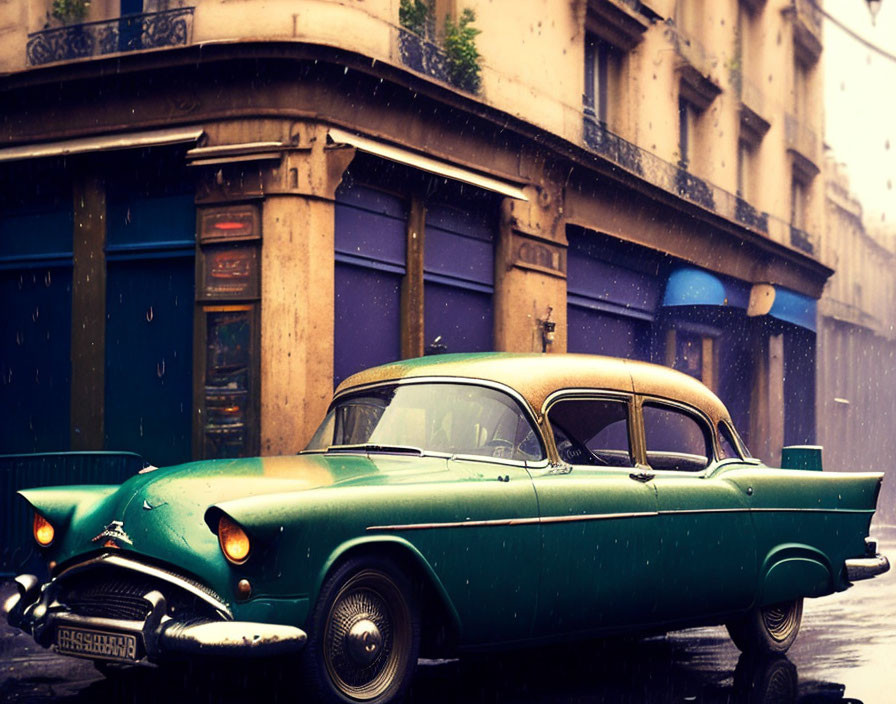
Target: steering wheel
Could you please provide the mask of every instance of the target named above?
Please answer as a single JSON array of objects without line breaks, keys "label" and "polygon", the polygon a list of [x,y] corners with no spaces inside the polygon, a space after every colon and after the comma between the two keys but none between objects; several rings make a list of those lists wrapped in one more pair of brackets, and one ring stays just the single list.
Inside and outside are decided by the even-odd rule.
[{"label": "steering wheel", "polygon": [[[502,439],[495,438],[484,443],[483,447],[488,448],[492,448],[492,457],[506,458],[508,459],[512,457],[516,448],[513,442]],[[494,452],[500,448],[511,451],[505,455],[503,451],[497,454]]]}]

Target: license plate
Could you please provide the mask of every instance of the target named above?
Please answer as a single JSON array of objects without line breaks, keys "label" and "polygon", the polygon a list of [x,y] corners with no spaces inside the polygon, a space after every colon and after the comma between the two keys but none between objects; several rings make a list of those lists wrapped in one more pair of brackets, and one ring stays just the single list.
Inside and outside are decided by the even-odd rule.
[{"label": "license plate", "polygon": [[77,656],[131,662],[137,661],[137,640],[135,635],[109,632],[73,627],[59,626],[56,633],[56,650],[60,653]]}]

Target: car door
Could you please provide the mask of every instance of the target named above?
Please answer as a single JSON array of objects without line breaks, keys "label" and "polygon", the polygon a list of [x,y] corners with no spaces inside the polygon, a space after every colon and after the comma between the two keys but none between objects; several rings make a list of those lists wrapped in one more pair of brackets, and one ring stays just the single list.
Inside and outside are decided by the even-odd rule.
[{"label": "car door", "polygon": [[[756,543],[747,497],[741,488],[727,479],[725,469],[717,459],[713,427],[705,417],[693,408],[664,400],[645,398],[639,405],[644,433],[645,460],[654,476],[650,481],[656,491],[659,516],[661,559],[663,583],[659,601],[659,612],[668,621],[686,620],[750,607],[755,594],[756,582]],[[729,467],[732,460],[722,460]]]},{"label": "car door", "polygon": [[641,480],[632,453],[632,397],[628,395],[577,392],[553,397],[546,405],[547,418],[562,463],[539,472],[531,470],[540,512],[543,561],[539,588],[535,633],[542,635],[583,632],[652,622],[656,614],[656,581],[659,576],[656,501],[653,486]]}]

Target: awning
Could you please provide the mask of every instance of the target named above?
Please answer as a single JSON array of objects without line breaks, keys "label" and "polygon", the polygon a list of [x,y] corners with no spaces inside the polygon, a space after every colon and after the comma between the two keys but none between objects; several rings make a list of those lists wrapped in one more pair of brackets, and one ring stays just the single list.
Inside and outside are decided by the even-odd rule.
[{"label": "awning", "polygon": [[775,285],[774,300],[768,314],[772,317],[804,328],[816,332],[817,300]]},{"label": "awning", "polygon": [[56,157],[105,151],[164,146],[198,141],[204,132],[201,128],[190,127],[117,134],[24,145],[0,149],[0,163],[39,158]]},{"label": "awning", "polygon": [[717,306],[734,307],[746,309],[749,301],[749,285],[745,283],[692,267],[683,267],[674,271],[668,278],[662,303],[663,307],[688,306]]},{"label": "awning", "polygon": [[332,127],[327,134],[333,144],[346,144],[368,153],[440,176],[465,183],[523,201],[529,201],[527,197],[519,186],[429,157],[395,146],[357,135]]}]

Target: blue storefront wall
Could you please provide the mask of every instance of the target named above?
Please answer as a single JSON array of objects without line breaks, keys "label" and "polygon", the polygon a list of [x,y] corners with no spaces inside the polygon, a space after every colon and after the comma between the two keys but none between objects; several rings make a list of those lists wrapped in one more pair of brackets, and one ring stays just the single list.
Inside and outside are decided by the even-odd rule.
[{"label": "blue storefront wall", "polygon": [[568,352],[598,354],[642,360],[651,360],[652,325],[663,283],[655,268],[650,272],[631,267],[632,258],[629,252],[622,258],[618,249],[604,239],[599,240],[585,233],[570,232],[567,262],[567,288]]},{"label": "blue storefront wall", "polygon": [[111,188],[108,196],[105,379],[105,448],[135,452],[159,466],[188,461],[191,457],[195,219],[193,193],[140,193],[125,187]]},{"label": "blue storefront wall", "polygon": [[70,413],[72,264],[73,211],[70,202],[63,204],[48,200],[33,207],[8,208],[0,217],[0,377],[0,405],[3,409],[3,421],[0,425],[0,453],[67,450],[70,445],[69,425]]},{"label": "blue storefront wall", "polygon": [[335,210],[335,305],[334,384],[338,385],[346,377],[365,368],[395,360],[400,357],[401,322],[400,305],[402,278],[406,270],[407,204],[397,196],[348,180],[337,190]]},{"label": "blue storefront wall", "polygon": [[442,202],[427,202],[424,254],[424,330],[426,344],[430,346],[436,339],[446,352],[464,352],[487,351],[493,349],[494,242],[496,226],[497,208],[491,198],[469,195],[461,207]]}]

